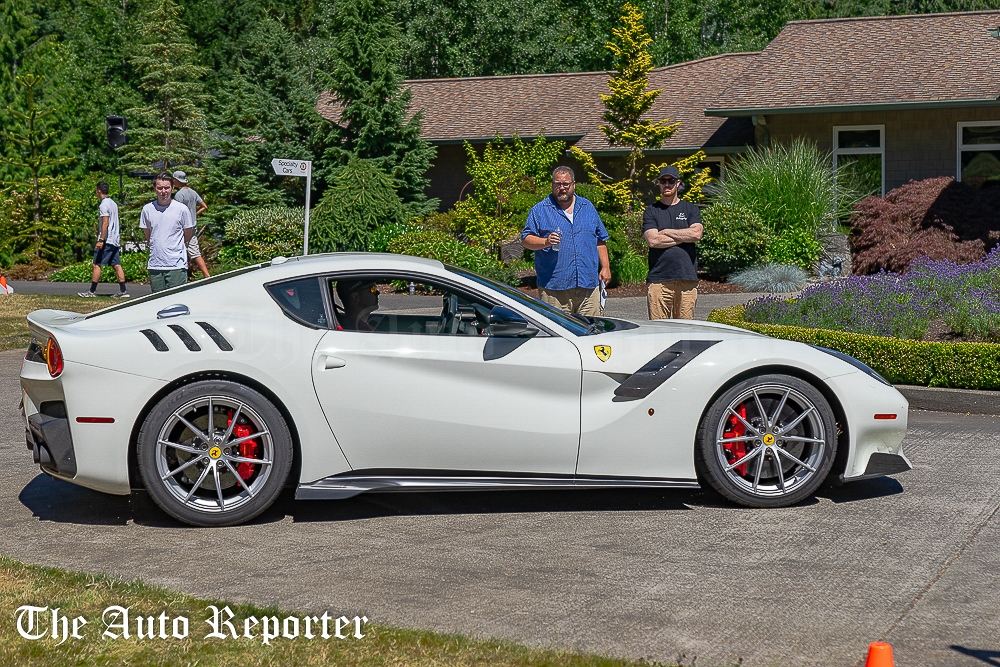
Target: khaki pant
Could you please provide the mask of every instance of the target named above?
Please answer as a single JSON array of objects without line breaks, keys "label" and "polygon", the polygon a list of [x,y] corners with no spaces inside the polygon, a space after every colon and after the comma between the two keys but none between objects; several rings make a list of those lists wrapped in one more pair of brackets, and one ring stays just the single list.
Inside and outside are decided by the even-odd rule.
[{"label": "khaki pant", "polygon": [[558,308],[568,314],[577,314],[595,317],[601,316],[603,312],[600,301],[600,286],[594,289],[582,288],[576,288],[564,290],[547,290],[543,288],[539,288],[539,297],[541,301]]},{"label": "khaki pant", "polygon": [[647,298],[649,320],[666,319],[694,319],[694,315],[697,298],[697,280],[680,280],[647,284]]}]

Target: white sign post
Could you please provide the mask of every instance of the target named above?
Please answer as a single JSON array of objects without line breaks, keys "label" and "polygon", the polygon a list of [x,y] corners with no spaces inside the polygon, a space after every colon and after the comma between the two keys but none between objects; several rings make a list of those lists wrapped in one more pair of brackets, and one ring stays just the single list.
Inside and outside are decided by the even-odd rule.
[{"label": "white sign post", "polygon": [[303,255],[308,255],[309,222],[310,208],[311,180],[311,174],[312,162],[307,160],[297,160],[274,158],[271,163],[276,175],[282,176],[301,177],[306,177],[305,211],[304,226]]}]

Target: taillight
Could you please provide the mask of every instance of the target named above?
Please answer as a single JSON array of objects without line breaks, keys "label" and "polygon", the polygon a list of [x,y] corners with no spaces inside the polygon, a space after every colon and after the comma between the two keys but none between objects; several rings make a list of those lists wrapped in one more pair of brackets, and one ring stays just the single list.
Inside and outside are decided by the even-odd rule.
[{"label": "taillight", "polygon": [[49,373],[54,378],[59,376],[63,370],[64,366],[64,359],[60,348],[55,339],[50,337],[47,342],[45,348],[45,358]]}]

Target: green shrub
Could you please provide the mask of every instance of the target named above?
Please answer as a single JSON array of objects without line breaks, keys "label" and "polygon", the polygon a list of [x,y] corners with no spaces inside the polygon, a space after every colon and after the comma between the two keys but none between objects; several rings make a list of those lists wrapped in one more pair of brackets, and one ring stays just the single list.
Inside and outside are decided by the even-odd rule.
[{"label": "green shrub", "polygon": [[369,240],[368,251],[373,252],[389,252],[389,244],[395,239],[407,233],[418,231],[420,229],[412,225],[398,222],[392,222],[379,227],[374,231]]},{"label": "green shrub", "polygon": [[740,305],[713,311],[708,317],[709,321],[736,326],[777,338],[821,346],[840,351],[865,363],[888,381],[897,384],[984,390],[1000,390],[1000,344],[984,343],[946,343],[917,341],[850,333],[830,330],[750,323],[743,319],[744,306]]},{"label": "green shrub", "polygon": [[765,263],[769,260],[768,251],[773,241],[771,233],[758,215],[751,210],[720,204],[716,204],[705,209],[702,213],[704,228],[703,236],[698,245],[698,267],[714,278],[720,278],[752,266]]},{"label": "green shrub", "polygon": [[388,248],[391,252],[433,259],[467,269],[501,282],[516,286],[519,281],[513,272],[498,261],[478,248],[464,244],[445,233],[434,231],[414,231],[398,237],[389,242]]},{"label": "green shrub", "polygon": [[402,224],[408,220],[406,209],[396,192],[392,178],[380,170],[370,161],[351,156],[349,163],[333,171],[332,182],[311,214],[310,239],[310,252],[368,251],[376,230],[385,225]]},{"label": "green shrub", "polygon": [[611,262],[611,268],[613,279],[619,284],[632,284],[645,282],[648,274],[648,259],[629,251],[619,256]]},{"label": "green shrub", "polygon": [[781,293],[797,291],[805,285],[807,277],[804,271],[795,265],[770,263],[763,265],[746,268],[728,277],[728,282],[739,285],[746,291]]},{"label": "green shrub", "polygon": [[467,171],[475,184],[465,199],[457,204],[454,209],[467,237],[498,257],[501,243],[521,231],[531,207],[549,195],[551,172],[565,149],[564,141],[548,141],[541,136],[526,144],[516,134],[509,143],[498,134],[480,153],[469,143],[463,144],[467,154]]},{"label": "green shrub", "polygon": [[291,256],[301,254],[303,237],[304,211],[300,208],[278,207],[265,207],[240,211],[226,223],[225,244],[219,254],[220,264],[227,268],[231,268],[270,260],[277,256]]},{"label": "green shrub", "polygon": [[[127,282],[140,283],[148,282],[148,273],[147,269],[148,253],[127,253],[121,255],[121,263]],[[49,280],[56,282],[91,282],[93,265],[91,261],[86,261],[67,266],[51,275]],[[113,267],[102,267],[101,282],[106,283],[114,283],[118,281]]]},{"label": "green shrub", "polygon": [[624,217],[610,216],[605,216],[603,220],[610,236],[606,243],[608,251],[613,280],[620,284],[628,284],[644,282],[647,276],[648,270],[647,250],[637,250],[628,236],[628,226],[630,221]]},{"label": "green shrub", "polygon": [[806,140],[797,139],[788,144],[753,150],[741,155],[728,170],[716,200],[726,207],[752,211],[757,214],[771,234],[772,241],[768,253],[770,260],[784,264],[795,264],[807,270],[818,259],[822,246],[818,238],[819,233],[833,229],[840,217],[848,215],[855,198],[851,189],[837,186],[831,167],[831,157]]}]

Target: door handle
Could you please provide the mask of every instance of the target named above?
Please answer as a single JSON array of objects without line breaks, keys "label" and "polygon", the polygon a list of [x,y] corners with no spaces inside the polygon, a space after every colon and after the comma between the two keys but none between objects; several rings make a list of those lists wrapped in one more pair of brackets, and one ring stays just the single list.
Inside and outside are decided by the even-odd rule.
[{"label": "door handle", "polygon": [[346,361],[336,357],[328,356],[325,358],[324,369],[332,369],[344,367],[346,365]]}]

